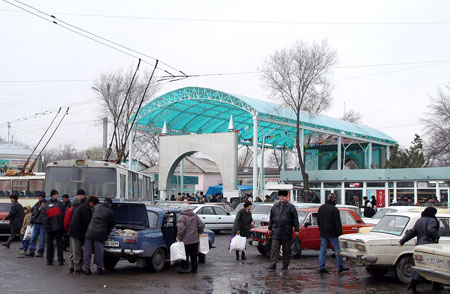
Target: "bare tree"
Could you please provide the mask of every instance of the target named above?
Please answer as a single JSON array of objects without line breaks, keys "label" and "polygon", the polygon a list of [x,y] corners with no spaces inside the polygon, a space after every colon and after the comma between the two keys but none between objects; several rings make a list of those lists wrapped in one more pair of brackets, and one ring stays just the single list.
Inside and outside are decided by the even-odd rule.
[{"label": "bare tree", "polygon": [[431,100],[431,104],[428,107],[428,111],[426,114],[426,118],[422,120],[425,125],[426,134],[425,149],[425,153],[431,164],[441,166],[450,164],[450,84],[445,85],[444,89],[438,88],[437,96]]},{"label": "bare tree", "polygon": [[343,116],[341,117],[341,121],[342,120],[353,123],[360,124],[362,123],[362,115],[358,112],[354,110],[350,109],[350,110],[344,112]]},{"label": "bare tree", "polygon": [[295,145],[297,152],[297,157],[303,179],[303,185],[305,190],[309,190],[309,180],[300,150],[300,119],[304,111],[312,115],[318,114],[329,107],[331,103],[331,93],[333,86],[330,79],[331,67],[337,63],[337,55],[336,51],[330,48],[326,42],[309,44],[305,42],[299,41],[294,44],[291,48],[287,48],[276,52],[267,59],[262,69],[262,78],[266,85],[271,91],[274,98],[280,101],[295,112],[296,119],[296,126]]},{"label": "bare tree", "polygon": [[71,144],[64,144],[62,145],[58,145],[58,147],[56,148],[44,150],[42,155],[43,157],[43,162],[44,168],[50,162],[59,160],[74,159],[81,159],[86,158],[85,153],[86,155],[86,152],[75,150],[77,149],[73,148]]},{"label": "bare tree", "polygon": [[238,166],[239,168],[250,167],[253,163],[253,152],[251,148],[249,146],[245,145],[241,145],[239,148],[238,152]]},{"label": "bare tree", "polygon": [[134,147],[133,145],[135,157],[150,167],[154,166],[158,164],[159,152],[159,137],[151,133],[137,131],[134,143]]},{"label": "bare tree", "polygon": [[[267,162],[269,167],[274,167],[279,169],[277,170],[281,170],[282,168],[282,151],[280,150],[275,149],[271,149],[269,153],[267,158]],[[291,156],[290,158],[291,151],[286,151],[285,157],[286,165],[288,167],[291,161]]]},{"label": "bare tree", "polygon": [[[130,131],[128,121],[137,113],[139,105],[145,91],[150,73],[145,73],[140,77],[138,73],[133,81],[134,70],[130,70],[126,71],[121,69],[116,71],[103,74],[96,80],[92,88],[97,95],[102,100],[102,105],[100,118],[107,116],[109,121],[113,123],[113,127],[116,127],[114,141],[113,139],[114,150],[119,158],[127,161],[128,155],[128,149],[124,148],[128,141],[128,135]],[[143,106],[157,92],[158,86],[152,82],[144,99]],[[127,99],[125,100],[129,87],[130,89]],[[114,130],[109,133],[114,134]]]}]

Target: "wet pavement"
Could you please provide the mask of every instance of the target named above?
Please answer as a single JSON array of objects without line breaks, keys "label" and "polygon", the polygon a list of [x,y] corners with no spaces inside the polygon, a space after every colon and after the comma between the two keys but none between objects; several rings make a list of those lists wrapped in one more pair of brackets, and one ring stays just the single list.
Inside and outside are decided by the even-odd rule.
[{"label": "wet pavement", "polygon": [[[370,276],[363,267],[357,267],[351,264],[348,272],[338,273],[335,267],[336,263],[330,252],[327,258],[327,267],[331,272],[326,275],[319,275],[317,271],[318,251],[305,251],[301,258],[292,260],[288,271],[281,271],[281,259],[278,269],[274,271],[267,271],[268,259],[260,255],[254,246],[248,246],[247,251],[248,261],[236,261],[234,252],[230,253],[226,250],[229,238],[228,234],[217,235],[215,246],[207,256],[206,264],[199,264],[198,274],[178,274],[176,266],[167,266],[162,272],[154,273],[137,267],[127,261],[121,261],[115,269],[101,276],[94,274],[90,276],[82,275],[76,276],[69,274],[67,265],[61,266],[57,265],[47,266],[44,258],[19,257],[18,252],[19,242],[14,242],[10,249],[0,248],[0,293],[61,293],[65,294],[74,293],[238,293],[243,294],[252,293],[257,294],[276,293],[408,293],[406,286],[395,280],[394,276],[390,272],[382,279],[375,279]],[[431,292],[431,285],[424,284],[417,288],[423,293],[449,293],[445,291],[437,292]],[[65,252],[66,259],[69,254]]]}]

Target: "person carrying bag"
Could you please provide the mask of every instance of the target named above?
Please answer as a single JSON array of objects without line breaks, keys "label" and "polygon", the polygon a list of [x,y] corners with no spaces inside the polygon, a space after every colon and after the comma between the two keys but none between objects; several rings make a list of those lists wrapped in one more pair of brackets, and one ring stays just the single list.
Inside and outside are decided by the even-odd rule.
[{"label": "person carrying bag", "polygon": [[[252,212],[251,214],[252,204],[249,200],[244,203],[244,208],[238,211],[233,226],[232,231],[232,235],[237,235],[231,240],[230,247],[230,251],[236,251],[236,260],[239,260],[239,251],[241,251],[241,256],[242,260],[246,260],[245,250],[245,246],[246,238],[250,238],[250,229],[253,225]],[[242,244],[242,238],[244,238],[243,242],[244,246],[235,247]],[[236,239],[236,236],[240,236],[241,239]],[[232,245],[234,240],[234,248]]]}]

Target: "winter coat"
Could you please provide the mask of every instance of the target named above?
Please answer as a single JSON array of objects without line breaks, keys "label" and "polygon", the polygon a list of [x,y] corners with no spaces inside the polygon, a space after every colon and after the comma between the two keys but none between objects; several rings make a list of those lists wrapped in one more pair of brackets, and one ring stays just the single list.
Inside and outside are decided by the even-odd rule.
[{"label": "winter coat", "polygon": [[63,219],[61,204],[58,200],[54,200],[56,201],[49,201],[41,210],[41,214],[42,214],[41,218],[45,227],[48,233],[49,232],[54,232],[60,230],[62,230],[64,226]]},{"label": "winter coat", "polygon": [[375,211],[372,207],[369,206],[366,206],[364,209],[364,216],[368,218],[370,218],[377,213]]},{"label": "winter coat", "polygon": [[272,208],[270,212],[269,230],[272,230],[272,239],[283,240],[292,240],[292,229],[294,228],[295,232],[299,232],[299,227],[298,214],[296,210],[295,206],[288,202],[283,205],[280,204],[278,201]]},{"label": "winter coat", "polygon": [[31,219],[30,223],[33,224],[37,224],[42,225],[43,223],[41,213],[42,210],[40,206],[41,202],[39,201],[32,207],[31,212]]},{"label": "winter coat", "polygon": [[182,211],[180,216],[177,222],[177,238],[186,245],[192,244],[199,243],[199,234],[202,234],[204,230],[204,224],[201,220],[199,216],[194,213],[191,209],[187,209],[189,210]]},{"label": "winter coat", "polygon": [[24,235],[27,227],[30,223],[31,219],[31,214],[30,212],[26,214],[25,215],[23,221],[23,222],[20,234]]},{"label": "winter coat", "polygon": [[103,243],[114,226],[114,214],[112,210],[109,205],[105,204],[97,204],[93,209],[93,214],[85,235],[85,238],[93,240],[99,242]]},{"label": "winter coat", "polygon": [[68,232],[69,236],[77,239],[84,242],[84,238],[92,216],[92,210],[87,201],[86,201],[75,209],[76,210],[71,212],[73,212],[72,219],[70,223]]},{"label": "winter coat", "polygon": [[71,201],[69,200],[65,203],[61,202],[61,206],[63,215],[64,216],[67,211],[71,206]]},{"label": "winter coat", "polygon": [[413,228],[406,233],[405,236],[399,241],[402,245],[413,238],[417,236],[417,241],[416,245],[419,245],[433,243],[438,243],[439,238],[439,234],[438,232],[439,228],[439,224],[436,218],[432,217],[424,216],[417,220]]},{"label": "winter coat", "polygon": [[248,238],[250,237],[250,228],[251,224],[253,221],[251,212],[244,208],[240,209],[242,210],[239,210],[236,216],[233,226],[232,231],[232,235],[236,235],[237,231],[240,231],[240,236]]},{"label": "winter coat", "polygon": [[72,205],[66,212],[64,216],[64,231],[67,232],[68,232],[70,223],[72,218],[72,215],[74,208]]},{"label": "winter coat", "polygon": [[319,207],[318,214],[318,224],[320,233],[320,237],[325,238],[336,238],[342,235],[342,226],[340,218],[340,214],[338,208],[336,208],[334,204],[327,202]]},{"label": "winter coat", "polygon": [[22,205],[16,201],[14,201],[11,205],[11,207],[9,213],[4,219],[5,220],[10,220],[10,226],[12,230],[20,230],[22,226],[24,217],[24,211]]}]

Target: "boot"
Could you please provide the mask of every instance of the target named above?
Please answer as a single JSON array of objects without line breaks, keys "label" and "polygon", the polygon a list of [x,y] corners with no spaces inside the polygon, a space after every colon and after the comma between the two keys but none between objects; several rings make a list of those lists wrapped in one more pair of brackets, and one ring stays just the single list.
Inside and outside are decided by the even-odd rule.
[{"label": "boot", "polygon": [[243,260],[247,260],[246,256],[244,251],[242,251],[241,258]]},{"label": "boot", "polygon": [[408,287],[408,290],[412,290],[410,291],[414,294],[420,294],[420,293],[419,290],[418,292],[416,288],[417,284],[417,280],[413,279],[412,279]]},{"label": "boot", "polygon": [[235,251],[236,255],[236,260],[239,260],[240,259],[239,255],[239,251]]}]

